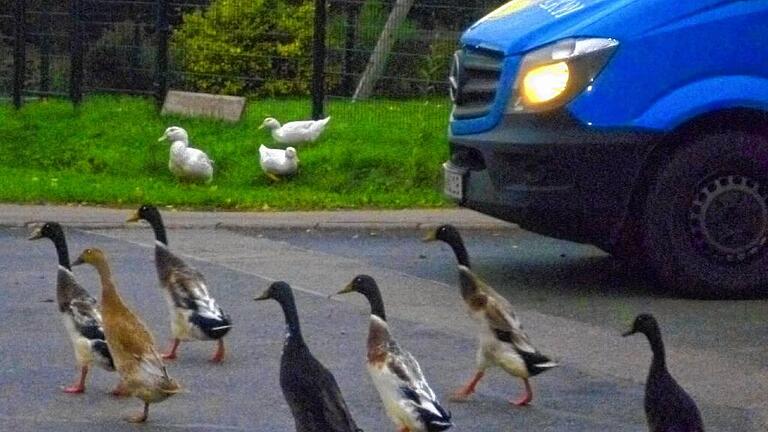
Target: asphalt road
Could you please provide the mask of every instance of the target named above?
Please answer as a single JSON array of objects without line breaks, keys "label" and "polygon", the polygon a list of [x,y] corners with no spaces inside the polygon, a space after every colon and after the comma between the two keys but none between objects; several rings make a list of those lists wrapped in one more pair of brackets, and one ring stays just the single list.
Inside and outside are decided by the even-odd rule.
[{"label": "asphalt road", "polygon": [[[207,276],[215,296],[236,322],[228,341],[229,355],[224,364],[213,367],[207,361],[216,346],[212,343],[183,343],[179,359],[168,366],[171,374],[182,382],[187,392],[151,408],[149,423],[139,427],[122,422],[121,417],[140,408],[140,401],[107,396],[117,377],[98,369],[91,374],[87,393],[75,397],[58,390],[76,377],[71,350],[54,303],[55,253],[50,241],[28,242],[24,229],[0,228],[0,269],[4,294],[0,338],[0,431],[59,431],[210,430],[291,431],[293,423],[278,386],[278,368],[284,330],[282,314],[277,303],[250,301],[274,280],[285,280],[294,285],[306,339],[316,356],[333,371],[359,425],[368,432],[393,430],[365,371],[364,350],[368,312],[361,295],[326,298],[360,273],[372,274],[380,283],[395,337],[418,358],[435,391],[444,397],[473,373],[476,324],[465,314],[457,292],[454,259],[447,245],[420,243],[418,231],[358,231],[183,229],[169,231],[170,244]],[[498,371],[489,374],[472,401],[460,404],[443,401],[454,416],[457,431],[646,431],[641,399],[651,352],[642,337],[620,338],[636,312],[653,312],[662,324],[672,372],[698,402],[709,431],[768,431],[768,306],[766,300],[732,301],[691,301],[654,294],[650,286],[594,248],[547,239],[521,231],[498,232],[482,231],[464,233],[475,270],[511,300],[536,345],[563,365],[534,379],[536,398],[529,408],[511,408],[506,401],[521,392],[520,382]],[[166,344],[170,329],[154,271],[151,230],[139,229],[69,230],[71,255],[93,244],[109,252],[119,289],[154,331],[158,344]],[[75,274],[92,293],[99,294],[99,284],[91,268],[76,268]]]}]

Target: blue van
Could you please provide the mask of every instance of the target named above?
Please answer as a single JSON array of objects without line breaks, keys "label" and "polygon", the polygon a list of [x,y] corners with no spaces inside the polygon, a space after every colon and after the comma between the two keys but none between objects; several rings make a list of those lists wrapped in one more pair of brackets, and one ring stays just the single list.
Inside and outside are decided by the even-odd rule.
[{"label": "blue van", "polygon": [[606,251],[648,264],[668,290],[699,297],[755,295],[768,287],[768,0],[513,0],[480,20],[465,32],[453,60],[450,83],[453,106],[449,130],[450,160],[444,164],[444,193],[466,207],[518,224],[523,228],[549,236],[597,245]]}]

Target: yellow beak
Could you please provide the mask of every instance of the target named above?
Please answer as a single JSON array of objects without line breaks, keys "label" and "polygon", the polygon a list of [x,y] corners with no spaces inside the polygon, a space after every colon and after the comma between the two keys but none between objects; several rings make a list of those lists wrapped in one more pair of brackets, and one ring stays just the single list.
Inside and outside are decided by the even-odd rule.
[{"label": "yellow beak", "polygon": [[168,136],[164,135],[160,137],[160,139],[159,137],[157,141],[159,142],[163,141],[167,139],[167,137]]},{"label": "yellow beak", "polygon": [[141,218],[137,210],[125,221],[128,222],[136,222],[140,220]]},{"label": "yellow beak", "polygon": [[42,228],[36,228],[31,234],[28,238],[28,240],[34,240],[42,238]]},{"label": "yellow beak", "polygon": [[261,296],[257,297],[254,298],[255,301],[260,301],[270,299],[269,290],[266,290]]},{"label": "yellow beak", "polygon": [[[337,294],[332,294],[335,295],[345,294],[347,293],[354,292],[355,290],[352,282],[350,282],[341,290],[336,293]],[[330,295],[329,298],[331,297]]]},{"label": "yellow beak", "polygon": [[425,236],[422,239],[423,242],[428,242],[437,240],[436,235],[437,237],[437,232],[436,230],[432,230],[432,231],[427,232]]}]

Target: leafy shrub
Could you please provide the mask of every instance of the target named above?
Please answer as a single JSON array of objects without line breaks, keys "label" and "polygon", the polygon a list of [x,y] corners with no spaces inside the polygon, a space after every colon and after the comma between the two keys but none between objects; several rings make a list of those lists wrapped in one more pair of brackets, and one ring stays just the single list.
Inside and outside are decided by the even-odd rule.
[{"label": "leafy shrub", "polygon": [[154,49],[155,43],[152,39],[152,35],[147,32],[147,27],[130,20],[126,20],[115,24],[98,39],[88,52],[86,59],[87,86],[94,88],[107,89],[152,90],[154,72]]},{"label": "leafy shrub", "polygon": [[313,30],[313,2],[309,0],[214,0],[207,9],[195,11],[185,15],[183,25],[173,33],[171,44],[174,56],[181,67],[185,83],[195,90],[215,93],[244,94],[259,96],[298,95],[308,94],[311,76],[311,50]]}]

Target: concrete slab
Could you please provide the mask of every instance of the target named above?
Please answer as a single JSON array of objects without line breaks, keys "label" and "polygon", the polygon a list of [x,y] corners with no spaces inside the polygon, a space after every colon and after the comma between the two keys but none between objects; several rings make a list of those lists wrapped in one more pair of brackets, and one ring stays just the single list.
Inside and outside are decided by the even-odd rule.
[{"label": "concrete slab", "polygon": [[238,122],[241,118],[245,107],[246,99],[243,97],[179,91],[170,90],[165,98],[161,112],[162,115],[173,114],[191,117],[205,117],[219,119],[230,122]]}]

